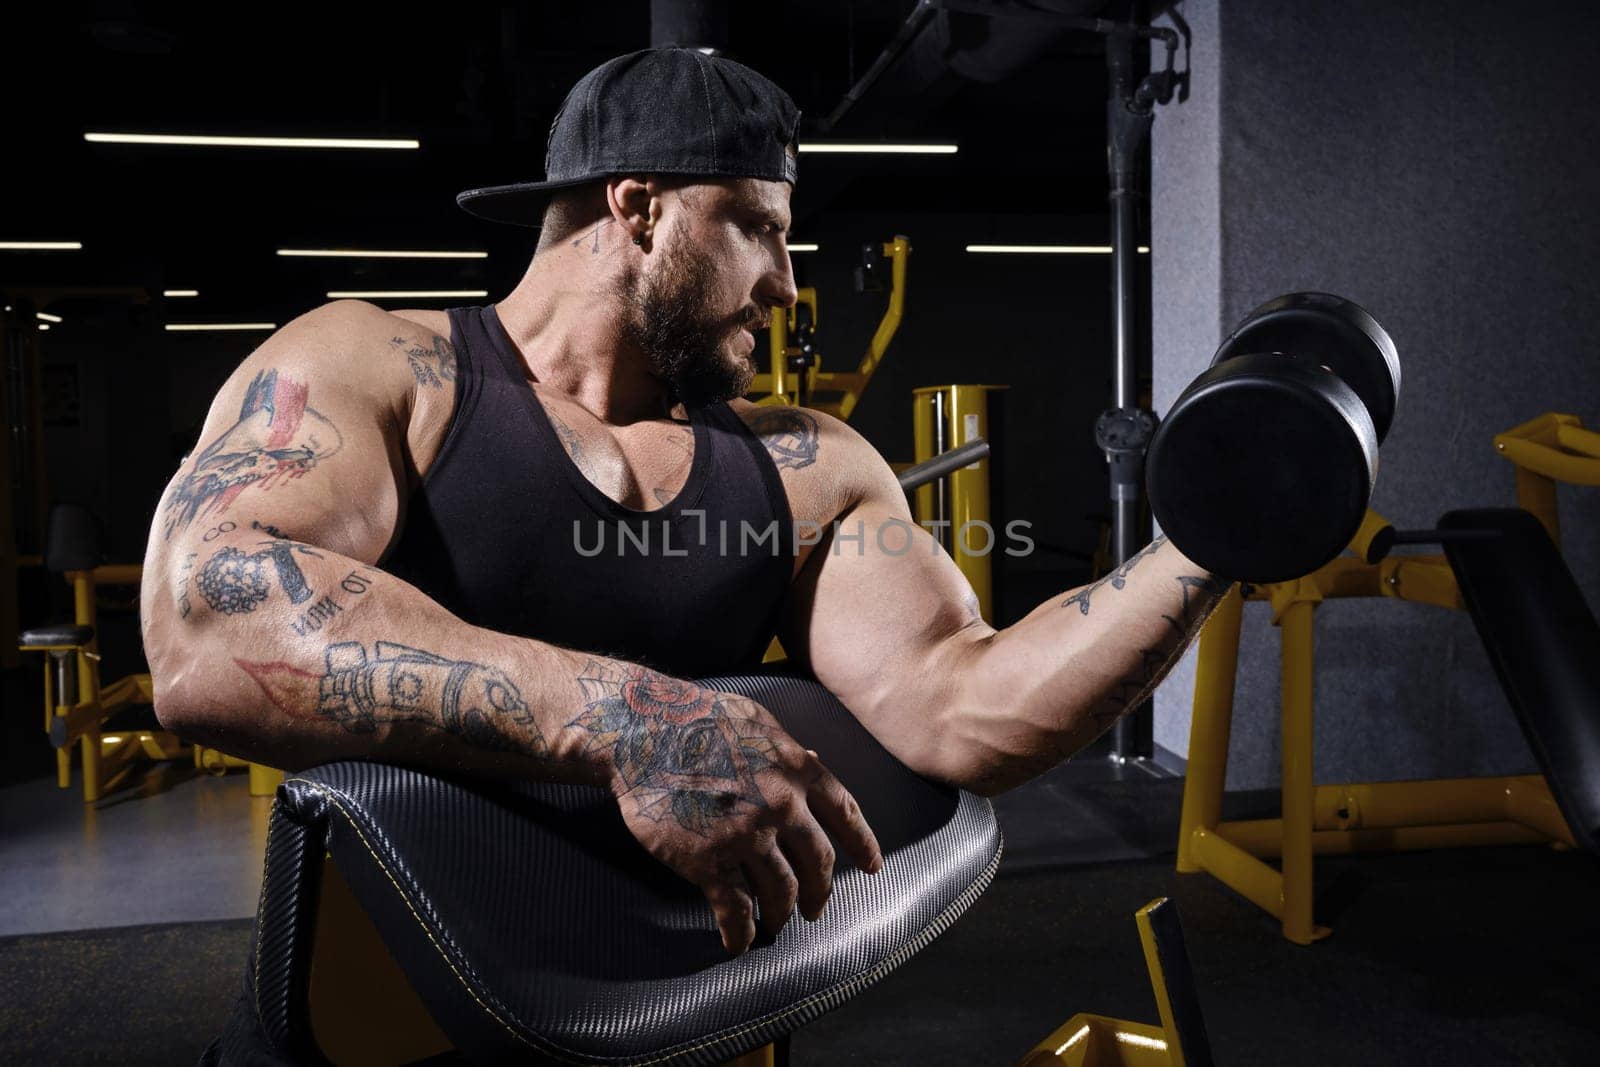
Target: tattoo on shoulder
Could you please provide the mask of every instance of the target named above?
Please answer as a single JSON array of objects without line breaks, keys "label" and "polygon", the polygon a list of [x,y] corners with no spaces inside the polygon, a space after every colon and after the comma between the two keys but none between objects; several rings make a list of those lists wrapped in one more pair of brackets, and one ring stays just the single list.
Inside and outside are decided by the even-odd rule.
[{"label": "tattoo on shoulder", "polygon": [[520,690],[506,673],[488,664],[449,658],[395,642],[377,641],[370,654],[361,642],[341,642],[326,646],[323,672],[308,671],[281,661],[265,662],[234,659],[278,708],[294,718],[330,720],[350,733],[373,734],[380,724],[410,723],[447,732],[480,749],[538,757],[548,755],[548,747]]},{"label": "tattoo on shoulder", "polygon": [[763,409],[754,416],[749,424],[752,431],[759,437],[780,470],[805,468],[815,462],[819,447],[819,424],[814,416],[803,410],[790,407],[772,407]]},{"label": "tattoo on shoulder", "polygon": [[225,511],[244,490],[254,487],[264,490],[304,476],[343,447],[342,436],[333,422],[308,404],[309,385],[273,370],[259,372],[248,387],[237,421],[194,457],[192,469],[174,488],[164,506],[164,538],[170,540],[174,531],[215,512]]},{"label": "tattoo on shoulder", "polygon": [[1125,586],[1127,577],[1140,561],[1157,550],[1167,542],[1167,538],[1163,536],[1156,538],[1148,545],[1111,572],[1088,586],[1081,589],[1063,601],[1061,607],[1077,606],[1083,615],[1089,614],[1092,595],[1107,584],[1116,589],[1121,589]]},{"label": "tattoo on shoulder", "polygon": [[615,766],[644,816],[657,820],[671,819],[692,833],[708,834],[713,824],[743,808],[767,806],[753,776],[777,761],[776,746],[770,735],[756,727],[755,711],[735,698],[637,666],[591,659],[578,678],[586,696],[585,712],[570,724],[589,732],[588,751],[611,750]]},{"label": "tattoo on shoulder", "polygon": [[431,339],[431,346],[426,346],[414,339],[399,337],[392,338],[390,344],[405,353],[412,373],[420,386],[431,388],[442,388],[444,383],[454,381],[456,377],[456,355],[453,346],[447,339],[434,335]]}]

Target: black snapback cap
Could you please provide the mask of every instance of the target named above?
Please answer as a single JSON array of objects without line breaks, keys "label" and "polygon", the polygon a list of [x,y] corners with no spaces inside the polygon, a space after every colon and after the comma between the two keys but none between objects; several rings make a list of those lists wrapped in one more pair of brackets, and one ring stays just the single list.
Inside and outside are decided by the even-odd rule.
[{"label": "black snapback cap", "polygon": [[609,60],[585,75],[569,92],[550,128],[543,181],[471,189],[457,194],[457,203],[469,213],[491,221],[539,227],[544,207],[556,191],[619,174],[638,172],[716,177],[745,177],[793,183],[798,179],[794,144],[801,115],[789,95],[764,76],[737,62],[689,48],[673,47],[642,50]]}]

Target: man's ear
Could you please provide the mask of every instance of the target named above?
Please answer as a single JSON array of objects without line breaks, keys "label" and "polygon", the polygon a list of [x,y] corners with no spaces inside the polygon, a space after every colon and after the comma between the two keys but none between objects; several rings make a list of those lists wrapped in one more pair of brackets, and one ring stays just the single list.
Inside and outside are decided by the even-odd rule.
[{"label": "man's ear", "polygon": [[659,194],[655,181],[646,174],[616,176],[608,181],[606,187],[607,204],[613,217],[631,237],[646,234],[653,228],[660,215]]}]

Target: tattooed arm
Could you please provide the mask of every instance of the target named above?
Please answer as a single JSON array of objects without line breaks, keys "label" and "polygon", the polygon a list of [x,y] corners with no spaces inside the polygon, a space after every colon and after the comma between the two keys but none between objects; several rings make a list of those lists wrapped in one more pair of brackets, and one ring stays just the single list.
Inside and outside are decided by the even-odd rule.
[{"label": "tattooed arm", "polygon": [[[786,651],[809,667],[892,753],[918,772],[989,796],[1019,785],[1083,748],[1154,690],[1228,588],[1160,538],[1105,579],[1046,601],[1018,623],[998,632],[983,622],[967,582],[930,534],[914,526],[904,494],[880,457],[852,431],[823,415],[808,454],[817,468],[855,473],[859,488],[797,576],[782,637]],[[1010,545],[1005,530],[995,530],[993,552]],[[969,543],[981,550],[986,535],[974,528]],[[792,434],[781,443],[793,452]]]},{"label": "tattooed arm", "polygon": [[757,899],[764,928],[776,934],[797,904],[809,919],[818,916],[830,892],[835,853],[824,828],[868,871],[880,866],[877,844],[848,791],[756,702],[661,675],[638,665],[487,630],[458,618],[421,591],[374,565],[392,539],[415,463],[447,422],[455,361],[445,340],[410,337],[379,309],[344,301],[295,321],[248,358],[219,394],[197,450],[162,496],[146,557],[141,618],[159,719],[182,736],[270,765],[293,769],[338,758],[365,758],[451,770],[609,785],[631,831],[654,856],[705,892],[731,952],[751,944]]}]

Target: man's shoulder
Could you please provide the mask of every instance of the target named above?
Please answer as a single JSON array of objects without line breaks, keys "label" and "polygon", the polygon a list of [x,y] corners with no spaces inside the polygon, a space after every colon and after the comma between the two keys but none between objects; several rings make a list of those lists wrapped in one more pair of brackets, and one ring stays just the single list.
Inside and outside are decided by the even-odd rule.
[{"label": "man's shoulder", "polygon": [[795,510],[822,513],[824,521],[840,513],[874,489],[888,468],[880,453],[860,433],[841,419],[820,410],[796,406],[758,404],[742,400],[730,401],[730,407],[762,442],[777,466],[793,502],[801,499],[811,504]]},{"label": "man's shoulder", "polygon": [[317,376],[335,374],[346,386],[359,386],[365,392],[411,392],[414,387],[442,387],[455,380],[456,356],[451,343],[448,315],[444,312],[406,310],[392,312],[362,300],[341,299],[313,308],[279,329],[264,347],[274,353],[274,358],[293,360],[302,372]]}]

